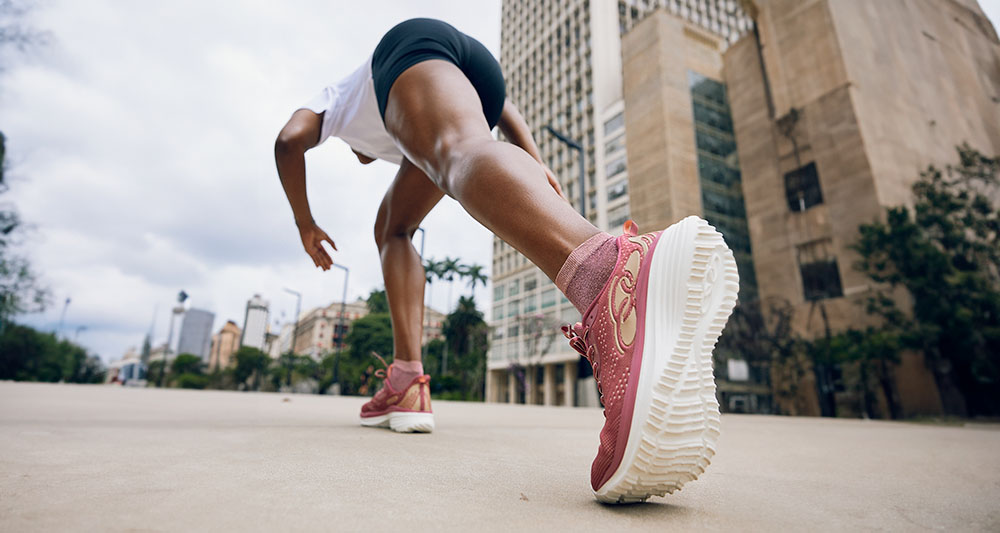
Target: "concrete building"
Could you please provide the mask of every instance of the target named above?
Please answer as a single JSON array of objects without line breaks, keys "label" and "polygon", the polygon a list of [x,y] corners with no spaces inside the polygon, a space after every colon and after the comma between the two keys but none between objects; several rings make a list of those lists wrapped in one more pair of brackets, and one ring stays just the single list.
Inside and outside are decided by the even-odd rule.
[{"label": "concrete building", "polygon": [[[343,322],[341,318],[341,302],[334,302],[325,307],[321,307],[310,310],[300,317],[298,328],[294,335],[295,353],[301,355],[309,355],[317,359],[328,353],[335,351],[339,346],[343,346],[344,338],[349,331],[350,325],[354,321],[367,315],[369,311],[365,301],[360,299],[343,306]],[[445,315],[425,305],[424,314],[424,329],[423,342],[440,337]],[[288,342],[290,347],[292,341],[289,337]],[[283,329],[282,338],[286,335]]]},{"label": "concrete building", "polygon": [[186,353],[197,355],[206,362],[208,358],[214,320],[214,313],[204,310],[191,308],[184,312],[177,347],[177,354]]},{"label": "concrete building", "polygon": [[[741,39],[724,53],[724,70],[729,92],[760,297],[789,301],[795,309],[794,330],[807,337],[867,324],[868,319],[859,304],[871,290],[870,280],[851,266],[858,258],[849,246],[858,238],[858,225],[883,217],[886,207],[911,203],[911,186],[928,164],[943,166],[956,161],[955,146],[965,141],[986,154],[1000,153],[1000,40],[975,0],[749,0],[742,3],[756,21],[758,31]],[[934,380],[919,353],[905,353],[895,372],[903,416],[941,413],[941,401]],[[830,406],[818,404],[815,394],[805,388],[794,409],[801,414],[825,413]]]},{"label": "concrete building", "polygon": [[239,342],[242,332],[238,325],[233,320],[228,320],[216,334],[212,336],[211,346],[208,366],[209,370],[223,369],[227,367],[231,364],[233,355],[239,348]]},{"label": "concrete building", "polygon": [[268,302],[256,294],[247,302],[240,346],[250,346],[262,350],[265,348],[265,337],[268,330]]},{"label": "concrete building", "polygon": [[[731,42],[750,29],[750,21],[732,0],[636,0],[615,2],[611,0],[566,0],[555,2],[536,0],[504,0],[502,9],[500,62],[507,82],[508,97],[519,107],[532,129],[542,155],[559,178],[566,194],[579,210],[579,170],[577,156],[543,129],[547,124],[581,144],[585,151],[586,216],[599,227],[618,235],[624,222],[633,217],[630,192],[631,136],[627,131],[623,84],[622,35],[659,8],[676,14],[715,39]],[[579,355],[567,346],[558,330],[560,324],[578,321],[579,313],[538,269],[500,239],[494,239],[492,339],[487,364],[486,401],[556,405],[597,405],[597,393],[587,365],[581,365]],[[641,230],[652,231],[657,226],[640,226]]]}]

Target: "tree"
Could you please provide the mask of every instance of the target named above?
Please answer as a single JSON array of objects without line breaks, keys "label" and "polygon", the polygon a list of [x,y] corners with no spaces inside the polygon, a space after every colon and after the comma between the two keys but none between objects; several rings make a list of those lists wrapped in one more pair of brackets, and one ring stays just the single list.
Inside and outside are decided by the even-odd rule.
[{"label": "tree", "polygon": [[393,352],[393,341],[391,319],[388,313],[372,313],[354,321],[346,339],[349,349],[339,361],[339,367],[335,369],[337,380],[341,385],[341,393],[346,394],[357,394],[362,384],[365,369],[373,363],[372,351],[388,359]]},{"label": "tree", "polygon": [[483,320],[483,314],[477,310],[474,297],[461,297],[455,310],[447,316],[442,329],[448,350],[455,355],[452,373],[459,383],[460,389],[456,399],[475,400],[482,400],[485,371],[486,353],[488,346],[488,326]]},{"label": "tree", "polygon": [[60,340],[50,333],[43,333],[29,327],[17,324],[11,324],[0,335],[0,379],[9,379],[21,381],[88,383],[103,381],[105,371],[98,358],[87,354],[86,349],[66,340]]},{"label": "tree", "polygon": [[366,303],[369,313],[389,313],[389,306],[385,289],[373,289],[370,293],[366,300]]},{"label": "tree", "polygon": [[[946,413],[961,415],[992,415],[1000,413],[1000,211],[997,204],[1000,197],[1000,157],[987,157],[966,145],[957,147],[959,164],[942,170],[930,165],[913,187],[914,208],[903,206],[888,208],[885,220],[862,225],[855,249],[862,257],[855,266],[879,285],[866,302],[867,312],[882,319],[882,330],[897,334],[901,347],[922,350],[939,388]],[[901,288],[909,295],[909,309],[900,309],[898,295]]]},{"label": "tree", "polygon": [[188,353],[181,353],[175,357],[171,363],[170,372],[176,375],[187,374],[202,374],[204,365],[202,359],[195,355]]},{"label": "tree", "polygon": [[253,388],[256,390],[260,388],[261,383],[270,361],[270,357],[264,352],[256,348],[247,346],[242,346],[234,355],[236,363],[233,374],[237,387],[248,387],[247,382],[252,376],[254,381]]},{"label": "tree", "polygon": [[449,282],[448,302],[447,307],[450,308],[451,304],[452,290],[455,277],[461,274],[461,266],[458,258],[446,257],[439,265],[439,278]]},{"label": "tree", "polygon": [[488,278],[485,273],[485,268],[484,266],[476,264],[464,266],[461,273],[463,277],[467,277],[469,279],[468,286],[470,290],[470,296],[473,296],[477,284],[482,284],[485,288]]}]

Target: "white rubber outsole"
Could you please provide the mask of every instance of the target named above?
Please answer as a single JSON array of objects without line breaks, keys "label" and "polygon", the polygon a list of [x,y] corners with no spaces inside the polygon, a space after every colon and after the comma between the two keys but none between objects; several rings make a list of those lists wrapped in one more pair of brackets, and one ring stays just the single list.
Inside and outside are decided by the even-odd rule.
[{"label": "white rubber outsole", "polygon": [[401,433],[409,433],[414,432],[425,433],[429,433],[433,431],[435,427],[433,413],[395,412],[390,412],[384,415],[373,417],[361,417],[361,426],[388,428]]},{"label": "white rubber outsole", "polygon": [[700,217],[690,216],[664,231],[654,250],[650,269],[645,322],[643,355],[637,392],[626,449],[618,469],[595,493],[597,500],[608,503],[642,502],[651,496],[672,493],[704,472],[715,452],[720,430],[720,415],[713,372],[712,351],[736,303],[739,278],[735,261],[721,234]]}]

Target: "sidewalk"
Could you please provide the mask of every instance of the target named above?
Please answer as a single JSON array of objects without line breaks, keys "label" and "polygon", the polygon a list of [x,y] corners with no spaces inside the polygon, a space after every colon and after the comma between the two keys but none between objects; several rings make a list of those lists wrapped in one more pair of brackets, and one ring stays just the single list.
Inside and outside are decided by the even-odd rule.
[{"label": "sidewalk", "polygon": [[589,472],[603,418],[599,410],[435,402],[437,430],[430,435],[404,435],[358,426],[356,416],[363,398],[10,383],[0,383],[0,531],[76,530],[211,531],[383,531],[642,530],[770,530],[921,529],[1000,530],[1000,430],[995,426],[958,427],[889,422],[725,415],[719,452],[706,474],[674,495],[633,506],[603,506],[594,500],[589,487]]}]

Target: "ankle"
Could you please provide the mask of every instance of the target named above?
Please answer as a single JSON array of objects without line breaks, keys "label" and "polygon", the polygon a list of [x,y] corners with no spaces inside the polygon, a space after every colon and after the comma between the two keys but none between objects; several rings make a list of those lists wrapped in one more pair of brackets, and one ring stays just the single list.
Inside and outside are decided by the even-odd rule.
[{"label": "ankle", "polygon": [[423,367],[421,361],[395,360],[390,367],[388,381],[394,390],[401,391],[405,388],[417,377],[423,375]]}]

